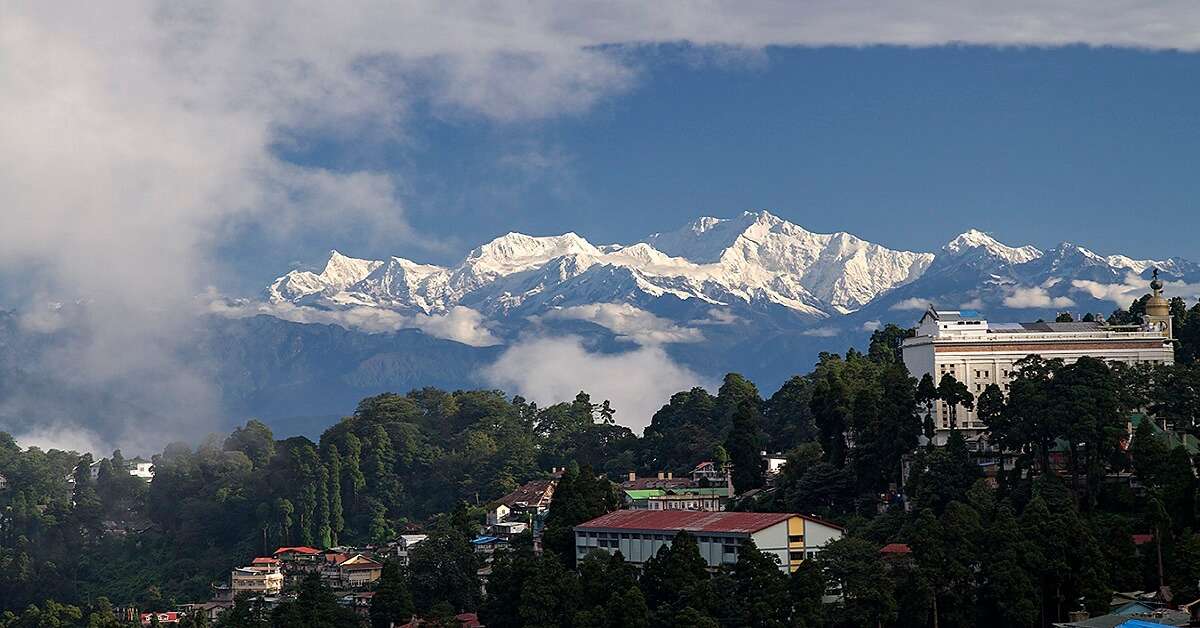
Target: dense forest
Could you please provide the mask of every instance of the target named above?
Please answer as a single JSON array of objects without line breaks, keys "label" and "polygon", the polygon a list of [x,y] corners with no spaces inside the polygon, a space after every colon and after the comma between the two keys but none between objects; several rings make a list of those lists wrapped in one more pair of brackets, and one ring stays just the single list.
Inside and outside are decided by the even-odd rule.
[{"label": "dense forest", "polygon": [[[373,622],[478,610],[488,626],[1038,626],[1081,607],[1106,613],[1112,591],[1170,588],[1178,601],[1200,598],[1200,534],[1197,527],[1195,459],[1179,435],[1196,435],[1200,413],[1200,305],[1188,310],[1173,302],[1179,345],[1175,367],[1128,367],[1087,359],[1070,364],[1027,357],[1006,394],[993,385],[976,397],[952,380],[912,379],[897,355],[906,330],[890,325],[873,333],[868,350],[822,355],[811,373],[794,377],[767,397],[741,375],[729,374],[715,395],[700,388],[673,394],[640,437],[615,422],[619,410],[582,392],[572,401],[542,407],[499,391],[420,390],[369,397],[315,442],[301,436],[280,440],[258,420],[194,446],[175,442],[153,457],[153,483],[127,475],[121,451],[97,462],[89,454],[21,448],[6,434],[0,439],[0,557],[0,626],[117,626],[114,605],[153,610],[205,599],[232,566],[281,546],[385,543],[411,524],[431,532],[404,570],[389,564],[372,607]],[[849,533],[789,577],[750,547],[729,570],[710,575],[685,533],[637,574],[618,557],[592,556],[575,564],[570,527],[618,506],[612,482],[629,471],[686,473],[700,459],[728,459],[739,493],[763,486],[761,450],[786,451],[787,463],[774,486],[734,505],[740,509],[810,512],[846,525]],[[565,465],[538,555],[527,539],[496,558],[486,597],[480,596],[470,539],[488,501]],[[295,600],[269,612],[243,600],[220,621],[227,626],[353,625],[318,582],[304,582]],[[931,410],[938,400],[972,405],[988,427],[987,440],[1005,452],[990,475],[958,431],[943,448],[920,445],[932,429]],[[912,553],[889,559],[878,550],[887,543],[906,543]],[[827,590],[838,590],[840,602],[822,604]],[[1153,535],[1151,544],[1134,545],[1133,534]],[[1137,316],[1136,303],[1111,318]]]}]

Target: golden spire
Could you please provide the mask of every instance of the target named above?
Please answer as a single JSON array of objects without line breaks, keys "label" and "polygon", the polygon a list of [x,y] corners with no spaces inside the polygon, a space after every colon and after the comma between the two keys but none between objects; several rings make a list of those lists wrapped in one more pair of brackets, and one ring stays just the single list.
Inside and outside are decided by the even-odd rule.
[{"label": "golden spire", "polygon": [[1170,305],[1167,299],[1162,295],[1162,290],[1165,284],[1158,278],[1158,268],[1153,269],[1153,278],[1150,284],[1152,290],[1152,294],[1147,301],[1145,305],[1145,311],[1147,316],[1154,317],[1170,317]]}]

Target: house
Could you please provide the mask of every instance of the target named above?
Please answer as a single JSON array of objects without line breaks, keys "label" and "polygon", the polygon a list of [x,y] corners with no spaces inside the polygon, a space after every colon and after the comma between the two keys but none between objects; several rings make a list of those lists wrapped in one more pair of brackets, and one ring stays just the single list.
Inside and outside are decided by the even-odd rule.
[{"label": "house", "polygon": [[273,554],[274,558],[280,561],[282,569],[289,573],[305,573],[319,570],[321,563],[321,551],[312,547],[301,546],[297,547],[280,547]]},{"label": "house", "polygon": [[8,488],[8,481],[6,477],[0,474],[0,490],[4,490]]},{"label": "house", "polygon": [[181,614],[172,610],[171,612],[152,612],[140,613],[139,618],[140,624],[144,626],[150,626],[156,619],[158,624],[180,624]]},{"label": "house", "polygon": [[409,565],[409,553],[413,547],[426,540],[428,536],[424,534],[402,534],[394,540],[388,543],[383,549],[381,553],[386,557],[391,557],[396,559],[402,567]]},{"label": "house", "polygon": [[152,462],[139,457],[134,458],[126,461],[126,468],[130,475],[141,479],[147,482],[152,481],[154,476],[154,466]]},{"label": "house", "polygon": [[722,486],[709,488],[689,487],[661,489],[627,489],[622,492],[626,508],[641,510],[680,510],[721,511],[729,500],[731,492],[728,488]]},{"label": "house", "polygon": [[778,475],[787,461],[783,453],[769,453],[763,450],[761,453],[764,463],[763,465],[765,477],[771,479]]},{"label": "house", "polygon": [[621,483],[621,490],[634,490],[680,488],[694,488],[700,486],[697,481],[687,477],[675,478],[672,472],[658,472],[655,478],[646,478],[638,477],[635,472],[629,472],[626,480]]},{"label": "house", "polygon": [[792,572],[805,560],[817,554],[827,542],[843,537],[844,529],[831,523],[809,516],[792,513],[719,512],[675,510],[618,510],[574,527],[577,557],[581,558],[595,550],[620,551],[628,562],[640,566],[665,546],[669,546],[676,532],[686,531],[696,537],[701,555],[712,569],[736,562],[740,546],[748,539],[754,541],[758,549],[774,556],[783,571]]},{"label": "house", "polygon": [[381,576],[383,564],[360,553],[353,556],[338,564],[339,575],[341,584],[345,587],[354,589],[361,588],[378,581]]},{"label": "house", "polygon": [[505,541],[510,541],[516,536],[529,530],[529,526],[525,522],[511,521],[507,521],[498,523],[490,528],[491,534]]},{"label": "house", "polygon": [[250,566],[236,568],[231,572],[230,585],[231,593],[235,596],[241,593],[247,593],[254,596],[271,596],[278,595],[282,590],[284,579],[278,560],[268,557],[258,557],[253,560]]},{"label": "house", "polygon": [[495,536],[481,536],[470,541],[475,553],[479,556],[482,561],[486,563],[491,562],[493,556],[496,550],[505,547],[509,546],[509,541]]},{"label": "house", "polygon": [[557,478],[528,481],[512,492],[494,501],[487,513],[487,523],[490,533],[496,533],[495,526],[502,523],[513,521],[523,522],[536,532],[540,532],[544,518],[547,513],[558,482]]},{"label": "house", "polygon": [[695,466],[690,475],[692,479],[699,486],[717,486],[727,484],[728,476],[727,470],[717,463],[713,461],[702,461]]}]

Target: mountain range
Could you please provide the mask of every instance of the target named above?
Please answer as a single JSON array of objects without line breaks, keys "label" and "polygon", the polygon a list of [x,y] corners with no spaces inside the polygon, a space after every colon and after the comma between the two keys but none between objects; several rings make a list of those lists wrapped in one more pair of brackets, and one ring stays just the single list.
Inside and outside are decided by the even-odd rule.
[{"label": "mountain range", "polygon": [[[870,331],[888,323],[912,325],[928,305],[978,310],[997,322],[1049,319],[1061,311],[1107,313],[1147,292],[1150,274],[1157,268],[1167,283],[1166,293],[1193,301],[1200,292],[1200,265],[1181,258],[1146,260],[1096,252],[1066,241],[1048,250],[1005,244],[976,229],[957,235],[933,253],[896,250],[844,233],[818,234],[766,212],[747,212],[730,219],[702,217],[674,231],[651,234],[631,244],[594,244],[574,233],[542,237],[509,233],[473,249],[457,264],[441,267],[404,258],[360,259],[333,251],[319,268],[291,271],[272,282],[259,298],[215,298],[180,357],[219,397],[222,420],[231,424],[254,415],[288,433],[302,432],[349,412],[362,396],[425,386],[453,388],[499,387],[544,402],[573,397],[580,388],[614,400],[620,421],[639,428],[672,392],[695,384],[714,385],[730,370],[747,375],[767,396],[792,375],[809,371],[820,352],[865,347]],[[120,423],[135,415],[156,423],[152,410],[133,403],[140,382],[128,382],[130,394],[109,380],[89,387],[47,366],[73,331],[31,332],[19,323],[20,313],[0,311],[0,430],[27,426],[30,415],[49,422]]]},{"label": "mountain range", "polygon": [[1078,245],[1065,242],[1047,252],[1032,246],[1009,246],[976,229],[951,238],[937,253],[894,250],[847,233],[817,234],[762,210],[727,219],[703,217],[675,231],[652,234],[634,244],[595,245],[574,233],[539,238],[513,232],[473,249],[459,264],[449,267],[421,264],[398,256],[385,260],[355,259],[333,250],[321,272],[293,271],[276,279],[266,290],[267,301],[322,308],[367,307],[436,316],[463,305],[493,320],[521,318],[573,307],[603,303],[626,303],[651,311],[684,311],[693,316],[696,307],[726,309],[732,314],[779,311],[789,313],[799,326],[812,325],[835,328],[889,311],[924,308],[929,302],[950,308],[966,305],[998,314],[1043,316],[1065,310],[1106,312],[1127,301],[1156,267],[1170,280],[1189,283],[1200,279],[1200,265],[1183,259],[1139,260],[1120,255],[1102,256]]}]

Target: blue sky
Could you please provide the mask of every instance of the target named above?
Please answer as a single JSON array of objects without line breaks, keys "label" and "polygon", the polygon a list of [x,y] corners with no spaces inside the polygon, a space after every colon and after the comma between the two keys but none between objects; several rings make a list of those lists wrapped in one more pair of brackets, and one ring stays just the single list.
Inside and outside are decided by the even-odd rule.
[{"label": "blue sky", "polygon": [[396,254],[449,263],[475,244],[510,230],[542,235],[574,230],[597,242],[632,241],[654,231],[674,228],[699,215],[730,216],[744,209],[765,208],[815,231],[845,230],[892,247],[931,251],[965,228],[978,227],[1009,243],[1049,246],[1066,239],[1109,253],[1200,258],[1195,232],[1200,225],[1200,113],[1200,54],[1092,47],[1034,48],[968,46],[821,48],[772,47],[755,54],[715,56],[688,46],[669,45],[621,51],[638,71],[634,85],[583,110],[536,121],[506,122],[418,107],[403,139],[379,142],[353,136],[295,134],[281,156],[298,163],[341,170],[378,169],[402,174],[406,182],[401,195],[413,228],[445,245],[429,252],[382,238],[369,245],[350,233],[340,241],[308,241],[292,255],[315,262],[330,246],[365,255]]}]

